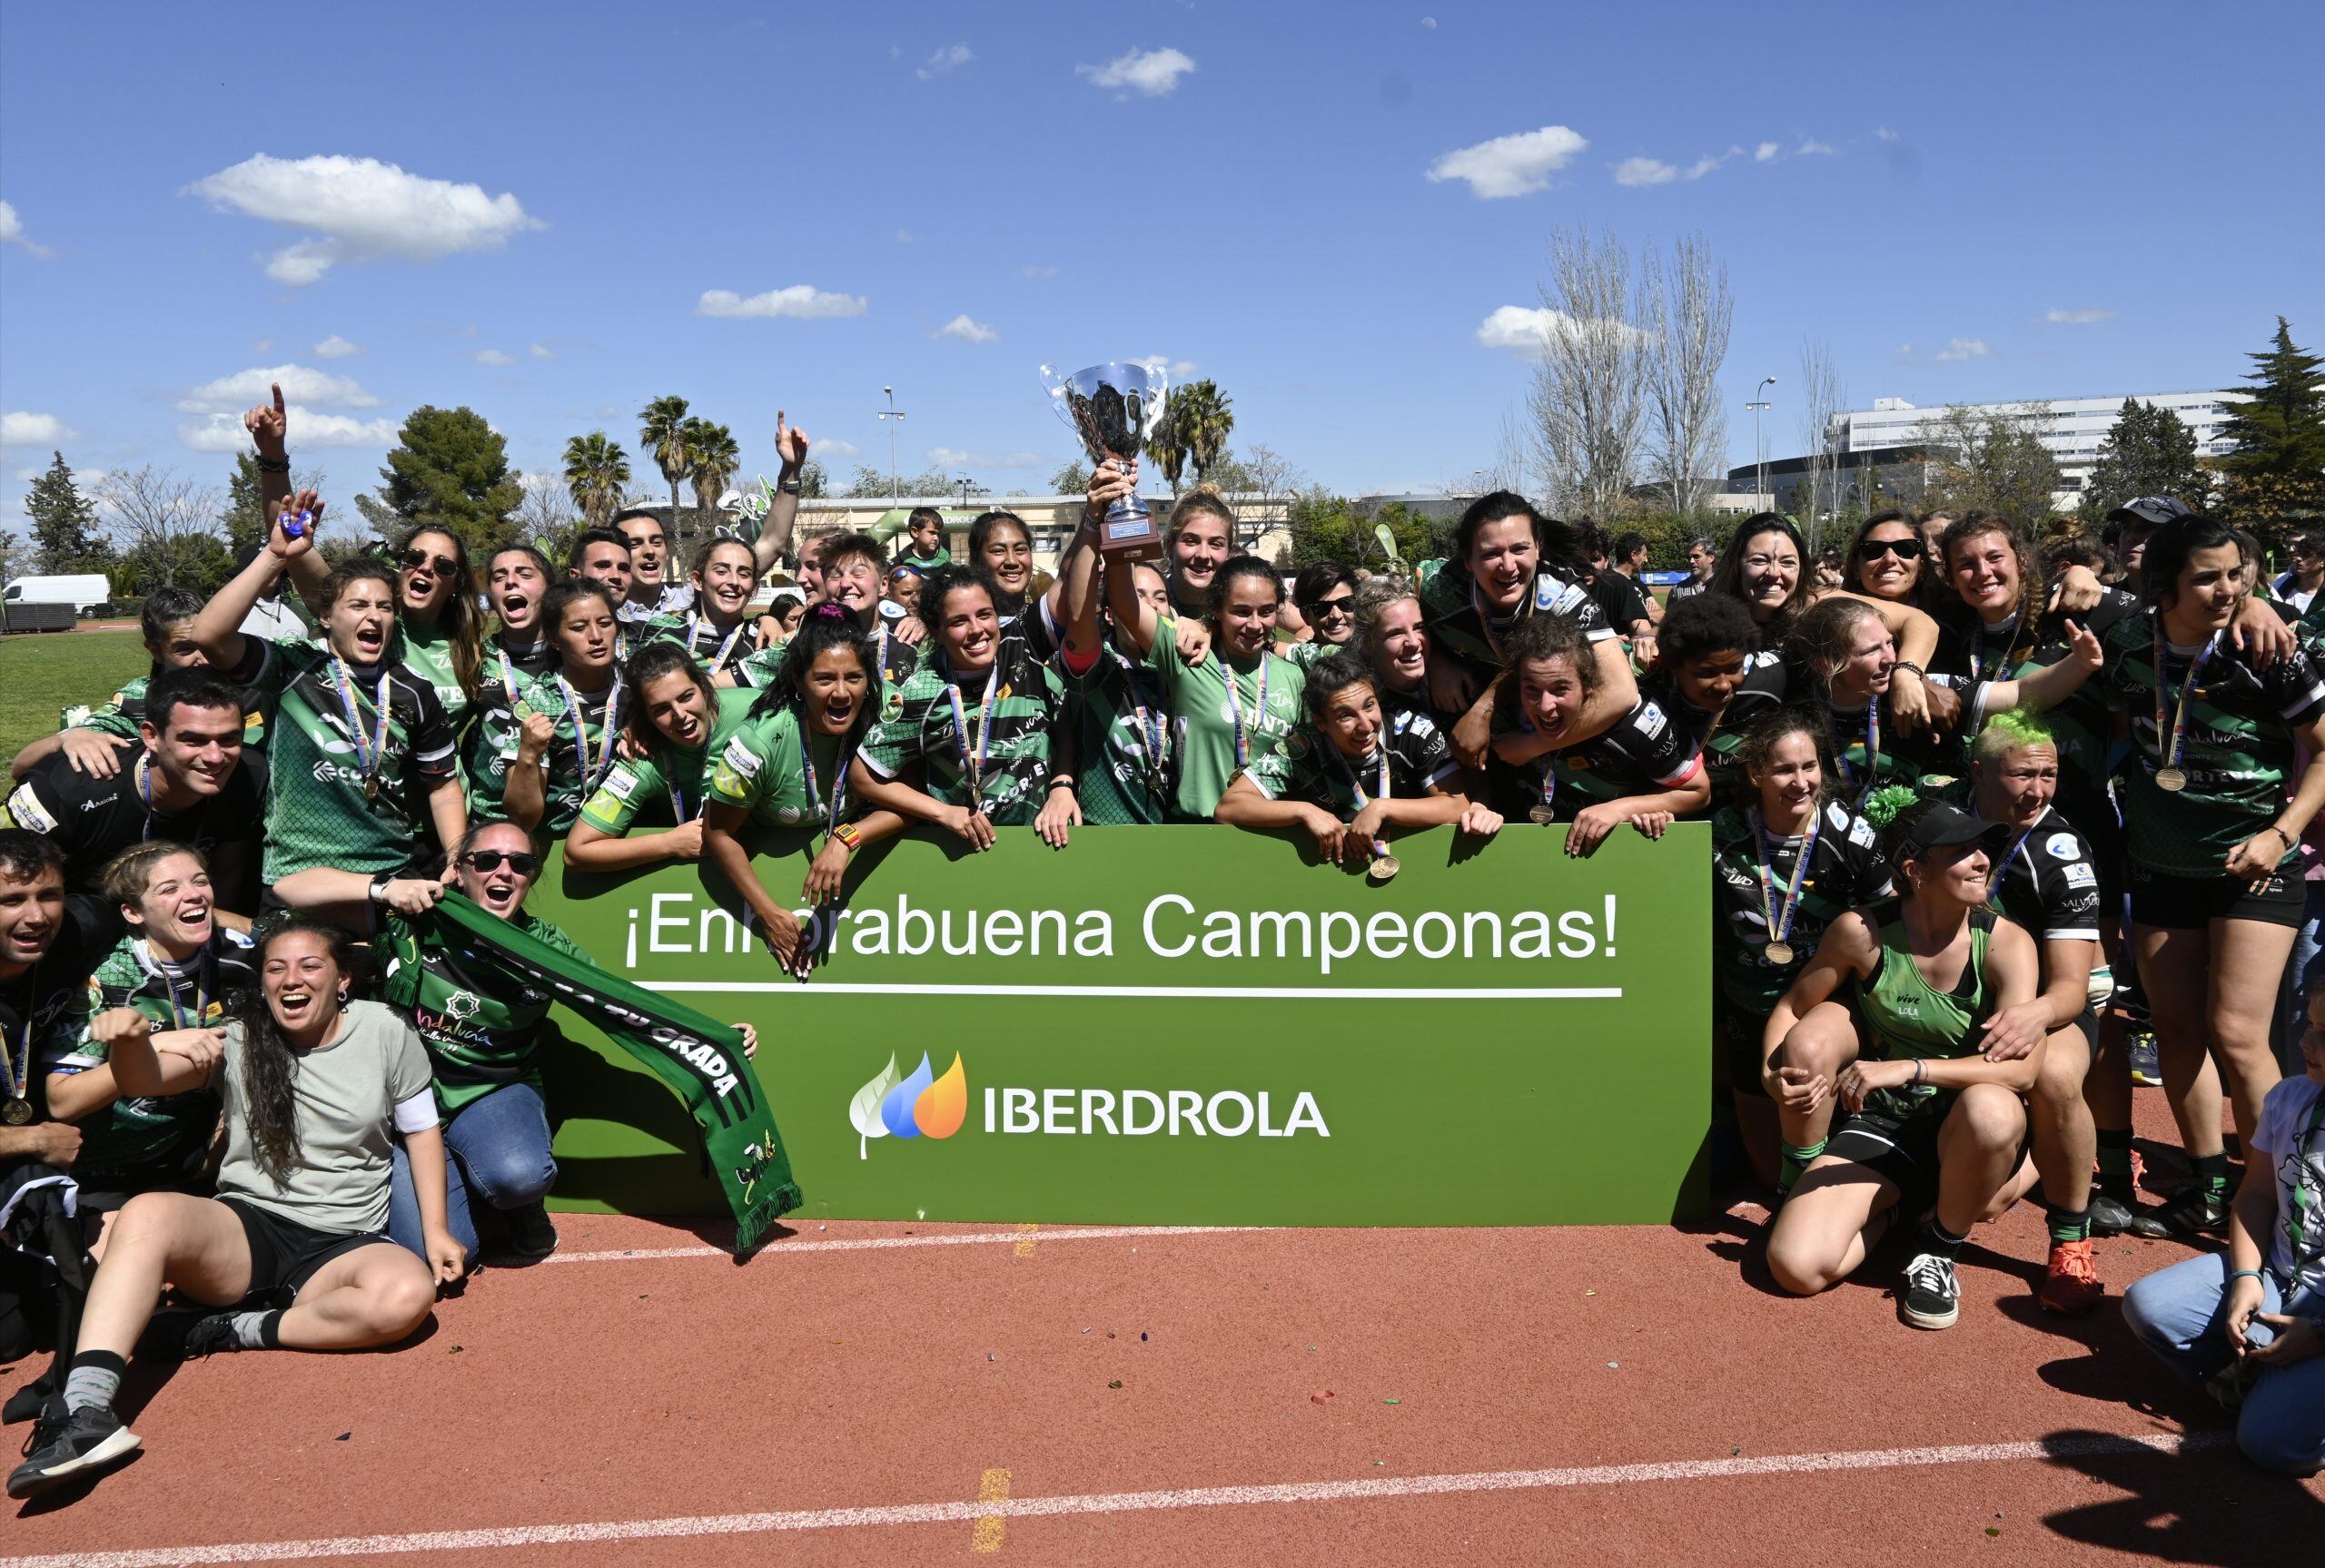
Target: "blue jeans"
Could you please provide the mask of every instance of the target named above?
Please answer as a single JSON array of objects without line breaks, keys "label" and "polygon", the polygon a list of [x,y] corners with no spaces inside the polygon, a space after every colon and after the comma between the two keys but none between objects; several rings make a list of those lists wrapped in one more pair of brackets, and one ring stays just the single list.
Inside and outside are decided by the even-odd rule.
[{"label": "blue jeans", "polygon": [[[2122,1313],[2133,1335],[2183,1378],[2201,1384],[2234,1359],[2221,1319],[2229,1265],[2224,1254],[2194,1257],[2135,1282],[2125,1294]],[[2278,1473],[2305,1476],[2325,1464],[2325,1354],[2261,1374],[2240,1409],[2237,1432],[2239,1446],[2254,1464]],[[2262,1312],[2286,1313],[2278,1280],[2264,1268]],[[2325,1312],[2325,1293],[2311,1292],[2296,1299],[2290,1310],[2311,1317]],[[2256,1323],[2247,1332],[2251,1344],[2267,1344],[2273,1331]]]},{"label": "blue jeans", "polygon": [[[540,1200],[549,1191],[557,1175],[545,1106],[537,1089],[519,1081],[497,1088],[455,1112],[441,1127],[446,1160],[447,1213],[450,1230],[473,1257],[480,1247],[470,1204],[479,1200],[496,1209],[519,1208]],[[421,1220],[406,1148],[401,1139],[393,1147],[389,1232],[392,1239],[425,1258]]]},{"label": "blue jeans", "polygon": [[2306,1026],[2307,998],[2312,987],[2325,980],[2325,880],[2307,882],[2303,920],[2297,931],[2295,946],[2284,978],[2272,1043],[2281,1070],[2287,1076],[2299,1076],[2303,1070],[2299,1042]]}]

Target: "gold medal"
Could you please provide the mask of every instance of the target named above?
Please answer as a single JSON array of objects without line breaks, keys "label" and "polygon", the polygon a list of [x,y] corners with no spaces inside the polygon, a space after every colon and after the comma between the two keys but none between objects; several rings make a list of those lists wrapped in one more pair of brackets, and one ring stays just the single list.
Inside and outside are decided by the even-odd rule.
[{"label": "gold medal", "polygon": [[365,776],[363,786],[363,794],[367,802],[376,802],[381,793],[381,784],[380,776],[376,773]]},{"label": "gold medal", "polygon": [[1384,883],[1395,877],[1400,869],[1400,863],[1395,855],[1384,854],[1377,857],[1369,865],[1367,874],[1373,883]]},{"label": "gold medal", "polygon": [[2170,793],[2179,793],[2186,788],[2189,777],[2184,770],[2176,766],[2163,766],[2157,771],[2154,781],[2159,788]]},{"label": "gold medal", "polygon": [[13,1098],[6,1100],[4,1107],[0,1107],[0,1122],[11,1127],[19,1127],[30,1124],[35,1119],[35,1109],[28,1100],[19,1098]]},{"label": "gold medal", "polygon": [[1551,825],[1557,821],[1554,808],[1546,804],[1538,804],[1529,810],[1529,816],[1533,823],[1542,825]]},{"label": "gold medal", "polygon": [[1778,967],[1788,967],[1795,960],[1795,952],[1789,942],[1782,941],[1772,941],[1766,944],[1765,952],[1769,963]]}]

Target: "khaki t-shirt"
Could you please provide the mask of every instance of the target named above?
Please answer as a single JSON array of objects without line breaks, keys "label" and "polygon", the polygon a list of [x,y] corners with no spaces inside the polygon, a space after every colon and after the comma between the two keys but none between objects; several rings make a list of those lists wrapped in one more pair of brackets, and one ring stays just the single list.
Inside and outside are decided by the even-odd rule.
[{"label": "khaki t-shirt", "polygon": [[240,1021],[226,1025],[223,1066],[228,1144],[216,1182],[220,1196],[236,1196],[315,1230],[348,1234],[385,1230],[387,1221],[395,1105],[430,1090],[432,1070],[420,1039],[403,1017],[380,1003],[358,1001],[347,1004],[343,1029],[332,1044],[300,1054],[294,1081],[299,1154],[280,1184],[267,1175],[255,1157],[242,1084],[245,1044]]}]

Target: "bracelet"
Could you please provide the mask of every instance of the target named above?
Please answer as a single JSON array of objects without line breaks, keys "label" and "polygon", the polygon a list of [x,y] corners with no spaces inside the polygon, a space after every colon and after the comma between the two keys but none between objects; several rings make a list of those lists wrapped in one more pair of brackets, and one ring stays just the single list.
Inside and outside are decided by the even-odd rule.
[{"label": "bracelet", "polygon": [[1914,1082],[1916,1087],[1925,1084],[1925,1059],[1915,1058],[1914,1062]]},{"label": "bracelet", "polygon": [[1075,781],[1072,776],[1060,776],[1051,780],[1046,787],[1049,792],[1061,788],[1073,788]]},{"label": "bracelet", "polygon": [[2298,840],[2276,823],[2271,823],[2262,831],[2277,834],[2286,846],[2289,852],[2297,846]]},{"label": "bracelet", "polygon": [[833,828],[830,837],[845,846],[853,854],[860,846],[861,832],[855,823],[843,823]]},{"label": "bracelet", "polygon": [[2231,1270],[2226,1277],[2226,1282],[2232,1282],[2238,1278],[2246,1277],[2260,1279],[2264,1277],[2262,1272],[2257,1269]]},{"label": "bracelet", "polygon": [[1892,666],[1893,672],[1903,670],[1910,672],[1917,677],[1926,681],[1927,677],[1926,673],[1919,665],[1911,661],[1898,660]]},{"label": "bracelet", "polygon": [[796,496],[802,493],[802,481],[796,478],[779,478],[776,488],[780,493]]},{"label": "bracelet", "polygon": [[268,459],[262,456],[254,459],[254,466],[262,473],[286,475],[291,471],[291,464],[288,459]]}]

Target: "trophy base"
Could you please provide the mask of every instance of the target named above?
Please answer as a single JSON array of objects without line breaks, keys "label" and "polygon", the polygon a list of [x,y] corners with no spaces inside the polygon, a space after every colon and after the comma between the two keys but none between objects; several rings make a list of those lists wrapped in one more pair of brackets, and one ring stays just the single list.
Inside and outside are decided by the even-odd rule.
[{"label": "trophy base", "polygon": [[1133,562],[1161,558],[1162,552],[1160,536],[1153,524],[1152,511],[1134,497],[1117,500],[1110,506],[1098,528],[1098,547],[1106,559]]}]

